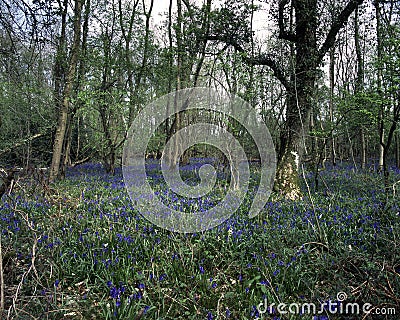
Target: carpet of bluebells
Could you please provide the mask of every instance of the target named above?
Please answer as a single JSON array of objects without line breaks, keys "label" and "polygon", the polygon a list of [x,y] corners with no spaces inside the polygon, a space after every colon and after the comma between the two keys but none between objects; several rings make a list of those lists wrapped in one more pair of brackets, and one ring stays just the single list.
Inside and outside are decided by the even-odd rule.
[{"label": "carpet of bluebells", "polygon": [[[66,179],[50,186],[39,185],[34,179],[19,182],[12,194],[3,196],[0,205],[0,223],[5,291],[5,307],[3,318],[18,319],[315,319],[400,319],[400,182],[400,170],[391,167],[390,190],[385,195],[382,175],[372,170],[362,171],[348,164],[339,164],[316,173],[312,170],[303,172],[304,199],[295,202],[279,199],[278,195],[273,195],[259,216],[253,219],[247,217],[246,212],[257,186],[257,166],[253,164],[250,186],[245,202],[231,218],[212,230],[195,234],[174,233],[155,226],[142,217],[130,200],[125,189],[121,169],[113,176],[106,174],[100,164],[85,164],[68,170]],[[377,308],[395,308],[397,315],[384,316],[340,314],[327,310],[319,310],[317,314],[282,314],[273,306],[260,313],[259,303],[314,303],[319,305],[337,301],[338,292],[345,292],[348,298],[340,303],[371,303]],[[169,197],[158,166],[149,161],[147,171],[156,192],[163,195],[164,201],[177,208],[210,208],[224,197],[224,175],[219,175],[220,185],[208,198],[196,203],[180,198]],[[203,159],[192,159],[191,163],[182,169],[182,176],[196,181],[196,171]]]}]

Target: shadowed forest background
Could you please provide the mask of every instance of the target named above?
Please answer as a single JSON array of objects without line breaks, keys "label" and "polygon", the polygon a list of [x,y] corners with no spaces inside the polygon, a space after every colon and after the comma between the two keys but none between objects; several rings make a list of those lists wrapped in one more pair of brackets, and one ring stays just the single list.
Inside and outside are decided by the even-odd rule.
[{"label": "shadowed forest background", "polygon": [[[0,255],[1,311],[6,319],[254,319],[261,316],[256,306],[265,299],[272,303],[335,301],[337,292],[347,292],[347,302],[374,303],[375,310],[391,310],[391,314],[365,314],[363,319],[396,319],[393,309],[400,313],[399,207],[400,172],[400,2],[388,0],[284,0],[276,1],[150,0],[121,1],[77,0],[40,1],[0,0],[0,224],[1,230]],[[277,168],[272,195],[259,217],[250,220],[245,216],[260,179],[260,155],[242,125],[220,114],[209,114],[207,121],[226,127],[244,147],[251,169],[250,187],[245,201],[232,218],[208,232],[197,234],[176,234],[154,226],[143,218],[126,193],[121,172],[122,152],[131,123],[147,104],[168,93],[196,86],[213,88],[219,92],[235,95],[247,101],[269,128],[277,153]],[[146,166],[153,187],[170,205],[189,212],[214,206],[224,197],[231,178],[228,159],[212,146],[196,145],[185,151],[182,157],[171,156],[168,161],[171,168],[179,164],[183,180],[198,182],[198,170],[202,164],[211,163],[218,169],[218,183],[212,193],[196,201],[175,198],[161,177],[159,161],[164,146],[175,133],[189,124],[205,120],[204,114],[185,110],[166,120],[158,129],[147,147]],[[310,315],[280,314],[272,308],[266,319],[310,319]],[[312,319],[344,319],[326,310]],[[346,319],[361,319],[360,315],[347,314]]]}]

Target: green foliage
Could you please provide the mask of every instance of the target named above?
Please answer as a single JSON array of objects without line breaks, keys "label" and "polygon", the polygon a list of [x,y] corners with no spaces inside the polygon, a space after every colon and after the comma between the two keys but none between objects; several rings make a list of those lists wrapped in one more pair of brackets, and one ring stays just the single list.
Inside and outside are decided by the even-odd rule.
[{"label": "green foliage", "polygon": [[217,9],[212,12],[211,20],[212,22],[211,29],[211,33],[222,38],[234,40],[238,44],[242,45],[250,43],[252,34],[249,25],[250,17],[252,12],[258,8],[250,4],[246,1],[238,1],[226,0],[222,7]]},{"label": "green foliage", "polygon": [[[19,81],[15,81],[8,79],[4,75],[0,73],[0,108],[1,122],[0,151],[11,148],[11,153],[7,153],[3,161],[9,165],[21,165],[29,157],[30,161],[39,165],[47,164],[49,161],[48,145],[51,144],[51,137],[49,129],[52,125],[55,114],[53,107],[51,109],[52,89],[44,83],[35,74],[27,73],[23,75]],[[18,144],[30,137],[40,133],[47,134],[43,137],[27,144]],[[39,74],[46,71],[42,69],[38,71]],[[33,152],[29,151],[32,147]],[[19,147],[13,148],[14,145]]]}]

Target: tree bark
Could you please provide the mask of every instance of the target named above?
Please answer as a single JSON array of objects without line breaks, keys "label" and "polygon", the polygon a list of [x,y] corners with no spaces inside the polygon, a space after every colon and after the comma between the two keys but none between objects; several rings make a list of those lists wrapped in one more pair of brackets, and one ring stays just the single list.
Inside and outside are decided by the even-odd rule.
[{"label": "tree bark", "polygon": [[[356,95],[363,91],[364,83],[364,61],[360,43],[359,24],[359,10],[357,9],[355,10],[354,27],[354,37],[356,53],[357,61],[357,74],[355,90]],[[360,138],[361,146],[360,155],[361,169],[366,169],[366,149],[365,134],[362,122],[359,126]]]},{"label": "tree bark", "polygon": [[[329,70],[330,90],[329,111],[329,119],[331,123],[331,126],[333,126],[334,118],[334,97],[335,77],[335,73],[334,75],[335,67],[335,49],[331,47],[330,52],[330,61]],[[334,135],[334,131],[335,130],[331,129],[330,137],[331,151],[331,161],[333,166],[336,166],[336,140]]]},{"label": "tree bark", "polygon": [[367,158],[367,151],[365,135],[365,131],[363,126],[361,126],[360,129],[361,150],[361,169],[365,169],[366,168]]},{"label": "tree bark", "polygon": [[[89,27],[89,21],[91,6],[90,0],[85,0],[85,7],[83,19],[82,36],[81,46],[79,55],[79,59],[77,63],[77,72],[78,72],[73,95],[76,102],[72,107],[68,115],[68,118],[66,132],[66,137],[64,143],[64,155],[62,159],[63,163],[60,169],[60,173],[61,177],[64,177],[66,168],[72,164],[71,153],[73,135],[74,123],[75,116],[79,108],[82,107],[82,102],[78,98],[78,94],[83,88],[84,81],[83,80],[86,71],[87,49],[87,42]],[[75,156],[78,157],[79,150],[77,150]],[[79,140],[79,134],[78,137]]]},{"label": "tree bark", "polygon": [[[58,121],[53,146],[53,153],[49,179],[52,181],[60,177],[60,167],[63,150],[65,135],[68,123],[70,104],[70,100],[75,78],[80,48],[81,28],[80,24],[81,20],[82,6],[82,0],[76,0],[74,10],[74,36],[70,60],[66,77],[65,86],[63,91],[62,102],[58,116]],[[64,3],[67,7],[68,0]],[[65,42],[65,39],[61,40]],[[66,7],[63,9],[67,10]]]},{"label": "tree bark", "polygon": [[[183,62],[183,56],[184,52],[182,40],[182,17],[182,0],[177,0],[177,18],[176,33],[177,53],[176,88],[175,86],[176,92],[182,88]],[[170,170],[176,170],[179,160],[180,148],[181,148],[179,139],[176,137],[173,145],[170,150],[170,154],[167,155],[168,159],[168,166]],[[182,116],[182,112],[175,112],[175,118],[172,124],[168,134],[168,139],[172,137],[181,127]],[[173,102],[173,107],[175,111],[177,111],[177,98],[176,96]]]},{"label": "tree bark", "polygon": [[400,135],[398,131],[396,133],[396,145],[395,149],[396,165],[399,170],[400,168]]},{"label": "tree bark", "polygon": [[136,103],[135,98],[136,95],[134,93],[136,89],[135,84],[133,79],[134,71],[132,59],[131,54],[131,43],[133,31],[133,26],[138,13],[137,8],[139,4],[139,0],[133,1],[131,10],[130,15],[129,22],[127,28],[124,25],[123,18],[124,14],[122,6],[123,2],[124,1],[120,0],[118,2],[120,27],[125,44],[124,52],[127,75],[127,84],[129,92],[129,99],[130,97],[129,106],[129,115],[128,122],[130,123],[134,120]]},{"label": "tree bark", "polygon": [[[313,104],[313,97],[315,89],[315,83],[317,79],[317,70],[327,52],[333,47],[337,33],[344,25],[353,11],[363,2],[362,0],[354,1],[349,1],[346,6],[335,19],[321,47],[318,48],[317,34],[318,20],[318,1],[314,0],[303,0],[294,2],[295,18],[295,34],[289,34],[284,30],[282,30],[283,24],[280,24],[280,32],[284,35],[284,39],[294,42],[296,47],[295,72],[293,76],[294,83],[286,87],[287,91],[287,109],[285,127],[280,139],[281,143],[279,154],[278,165],[274,189],[280,192],[287,198],[293,200],[299,199],[302,195],[300,187],[298,172],[300,162],[302,158],[305,148],[304,138],[306,133],[309,128],[309,117]],[[281,4],[286,3],[289,1],[281,1]],[[281,14],[279,20],[283,19]]]},{"label": "tree bark", "polygon": [[[274,189],[287,198],[295,200],[302,196],[298,174],[299,164],[305,149],[304,137],[309,128],[309,118],[312,107],[316,81],[318,76],[318,69],[324,57],[334,44],[338,33],[348,20],[350,16],[358,6],[364,2],[363,0],[350,0],[342,10],[334,18],[325,39],[317,39],[318,20],[318,0],[299,0],[295,1],[285,0],[280,0],[278,14],[279,38],[286,40],[294,44],[295,50],[294,68],[287,73],[280,62],[276,58],[269,54],[262,53],[255,57],[248,53],[243,48],[234,38],[216,34],[208,36],[208,40],[221,41],[236,48],[238,52],[243,54],[242,60],[251,65],[263,65],[271,68],[274,75],[286,89],[287,102],[285,126],[281,133],[280,140],[279,156]],[[295,17],[294,30],[285,30],[284,8],[290,2],[292,3]],[[323,44],[318,48],[318,40]]]},{"label": "tree bark", "polygon": [[[379,96],[383,96],[382,83],[382,67],[383,69],[382,62],[382,34],[381,17],[379,1],[374,1],[376,20],[377,44],[377,58],[378,62],[377,83],[377,88]],[[384,105],[385,104],[381,103],[378,118],[379,145],[379,155],[378,172],[383,171],[384,167],[384,144],[385,138],[384,115]]]}]

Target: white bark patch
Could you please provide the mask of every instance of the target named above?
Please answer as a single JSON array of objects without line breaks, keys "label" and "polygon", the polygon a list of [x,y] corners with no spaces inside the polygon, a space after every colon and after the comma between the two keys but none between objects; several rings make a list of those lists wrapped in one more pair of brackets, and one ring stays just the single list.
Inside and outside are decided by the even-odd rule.
[{"label": "white bark patch", "polygon": [[299,163],[300,165],[299,160],[299,154],[297,152],[293,151],[291,151],[291,153],[294,157],[294,161],[296,165],[297,171],[299,168]]}]

